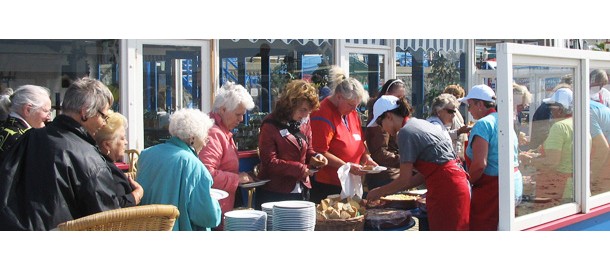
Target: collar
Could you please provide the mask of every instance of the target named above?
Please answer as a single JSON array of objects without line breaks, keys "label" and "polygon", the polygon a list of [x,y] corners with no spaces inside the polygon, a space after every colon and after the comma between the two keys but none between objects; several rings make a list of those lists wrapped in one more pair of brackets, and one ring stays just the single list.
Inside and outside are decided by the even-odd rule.
[{"label": "collar", "polygon": [[31,128],[31,127],[27,121],[18,114],[14,112],[10,112],[9,115],[10,116],[18,119],[22,121],[22,122],[27,128]]},{"label": "collar", "polygon": [[172,137],[165,142],[171,144],[172,144],[180,148],[185,150],[189,150],[191,152],[196,156],[197,156],[197,153],[195,153],[195,149],[190,146],[185,142],[177,137],[174,136]]}]

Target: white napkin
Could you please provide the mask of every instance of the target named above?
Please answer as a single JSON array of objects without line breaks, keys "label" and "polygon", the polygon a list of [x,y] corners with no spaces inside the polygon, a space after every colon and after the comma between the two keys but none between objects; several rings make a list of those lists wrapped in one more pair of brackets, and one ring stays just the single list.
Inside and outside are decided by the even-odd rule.
[{"label": "white napkin", "polygon": [[361,176],[352,174],[350,172],[350,167],[352,163],[348,162],[337,170],[338,176],[340,180],[342,188],[341,194],[341,199],[350,198],[357,196],[358,198],[362,198],[363,192],[362,181]]}]

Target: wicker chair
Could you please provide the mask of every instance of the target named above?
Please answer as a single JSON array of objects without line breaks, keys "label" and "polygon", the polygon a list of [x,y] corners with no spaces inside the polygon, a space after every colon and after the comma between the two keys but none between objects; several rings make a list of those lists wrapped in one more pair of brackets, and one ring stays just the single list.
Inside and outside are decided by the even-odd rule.
[{"label": "wicker chair", "polygon": [[127,159],[129,166],[128,172],[136,172],[137,170],[137,159],[138,159],[140,154],[139,150],[135,149],[129,149],[124,151],[127,156]]},{"label": "wicker chair", "polygon": [[106,211],[94,214],[59,224],[56,230],[63,231],[171,231],[174,225],[175,221],[179,215],[179,210],[173,205],[158,205],[146,205],[130,207]]}]

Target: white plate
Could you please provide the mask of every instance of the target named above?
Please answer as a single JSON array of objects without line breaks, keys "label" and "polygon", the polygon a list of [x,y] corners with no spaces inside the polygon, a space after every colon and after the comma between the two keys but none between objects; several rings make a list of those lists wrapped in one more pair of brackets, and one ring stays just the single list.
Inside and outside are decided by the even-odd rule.
[{"label": "white plate", "polygon": [[419,195],[419,196],[423,195],[427,193],[427,189],[423,189],[419,190],[409,190],[404,192],[405,194],[412,195]]},{"label": "white plate", "polygon": [[264,185],[271,180],[257,180],[257,181],[249,183],[243,184],[239,184],[239,187],[244,188],[251,188],[258,187]]},{"label": "white plate", "polygon": [[210,190],[210,194],[213,199],[220,200],[225,198],[229,196],[229,195],[226,191],[218,189],[211,188]]},{"label": "white plate", "polygon": [[375,167],[371,170],[362,170],[361,168],[361,170],[366,172],[369,173],[379,173],[379,172],[387,170],[387,167],[381,166],[377,166]]}]

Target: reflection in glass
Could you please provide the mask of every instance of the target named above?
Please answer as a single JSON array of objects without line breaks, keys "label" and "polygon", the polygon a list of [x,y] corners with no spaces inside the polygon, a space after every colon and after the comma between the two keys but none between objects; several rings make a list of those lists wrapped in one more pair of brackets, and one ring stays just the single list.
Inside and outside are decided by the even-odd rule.
[{"label": "reflection in glass", "polygon": [[179,108],[201,108],[201,88],[199,80],[200,76],[201,56],[199,47],[190,47],[143,45],[144,69],[144,93],[143,97],[144,115],[144,126],[145,148],[165,141],[170,137],[168,129],[170,115]]},{"label": "reflection in glass", "polygon": [[[524,215],[574,201],[573,160],[574,155],[573,150],[574,145],[573,136],[573,94],[572,79],[575,73],[574,68],[543,66],[513,66],[514,83],[520,87],[514,86],[513,95],[514,106],[519,107],[513,118],[515,128],[519,138],[519,150],[520,170],[523,175],[523,192],[522,203],[517,206],[516,216]],[[528,94],[522,88],[528,89],[531,95],[529,99],[524,97]]]},{"label": "reflection in glass", "polygon": [[590,133],[592,140],[590,169],[591,167],[591,178],[590,188],[592,196],[610,191],[610,150],[608,144],[610,137],[610,108],[608,108],[609,103],[607,100],[610,95],[607,74],[610,68],[603,68],[599,69],[590,69],[590,87],[589,91],[590,101]]}]

